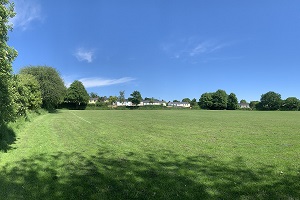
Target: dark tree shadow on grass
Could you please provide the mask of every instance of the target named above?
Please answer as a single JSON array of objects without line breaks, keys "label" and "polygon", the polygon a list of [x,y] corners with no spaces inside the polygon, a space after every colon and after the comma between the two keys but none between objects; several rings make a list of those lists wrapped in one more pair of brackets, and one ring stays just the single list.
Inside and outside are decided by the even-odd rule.
[{"label": "dark tree shadow on grass", "polygon": [[2,125],[1,127],[0,125],[0,153],[2,152],[6,152],[11,149],[12,149],[11,144],[14,144],[16,140],[16,133],[13,131],[14,130],[6,125]]},{"label": "dark tree shadow on grass", "polygon": [[242,158],[237,158],[229,162],[224,162],[205,155],[201,155],[193,157],[184,157],[172,152],[158,152],[154,154],[137,155],[131,152],[119,157],[107,149],[100,149],[98,155],[86,157],[79,153],[66,154],[61,152],[51,155],[42,154],[13,163],[9,163],[0,170],[0,199],[296,199],[300,197],[299,174],[278,174],[272,166],[262,166],[258,169],[249,169],[245,164]]}]

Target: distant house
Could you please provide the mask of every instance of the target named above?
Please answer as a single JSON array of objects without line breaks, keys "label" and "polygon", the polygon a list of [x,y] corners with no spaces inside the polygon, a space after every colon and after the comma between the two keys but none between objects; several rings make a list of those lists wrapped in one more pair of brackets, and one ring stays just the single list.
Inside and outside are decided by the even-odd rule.
[{"label": "distant house", "polygon": [[[166,102],[162,101],[154,101],[144,100],[146,101],[141,101],[137,106],[141,106],[154,105],[161,105],[166,106]],[[119,106],[135,106],[137,105],[134,105],[130,100],[129,102],[127,98],[124,102],[116,101],[118,102],[114,103],[114,105]]]},{"label": "distant house", "polygon": [[95,104],[98,100],[98,98],[90,98],[89,100],[89,104]]},{"label": "distant house", "polygon": [[240,108],[250,108],[250,104],[248,103],[240,103],[238,104]]},{"label": "distant house", "polygon": [[166,106],[166,102],[162,101],[156,101],[158,100],[152,101],[149,100],[145,100],[141,102],[143,106],[151,105],[160,106],[158,105]]},{"label": "distant house", "polygon": [[176,107],[189,108],[190,107],[190,103],[186,102],[170,102],[169,101],[168,106],[172,107]]},{"label": "distant house", "polygon": [[118,101],[115,103],[113,103],[117,106],[132,106],[133,105],[132,102],[128,101],[128,99],[124,99],[126,100],[123,102]]}]

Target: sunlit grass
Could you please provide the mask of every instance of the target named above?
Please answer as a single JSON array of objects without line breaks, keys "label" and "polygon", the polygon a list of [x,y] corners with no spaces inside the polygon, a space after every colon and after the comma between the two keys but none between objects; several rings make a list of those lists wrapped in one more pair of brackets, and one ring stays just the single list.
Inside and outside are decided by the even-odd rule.
[{"label": "sunlit grass", "polygon": [[7,153],[0,153],[0,198],[31,199],[35,198],[42,199],[74,198],[79,199],[170,199],[216,199],[220,198],[251,199],[297,199],[300,195],[300,122],[300,112],[265,112],[172,110],[166,111],[111,110],[107,111],[61,111],[55,114],[48,114],[40,116],[16,132],[18,140]]}]

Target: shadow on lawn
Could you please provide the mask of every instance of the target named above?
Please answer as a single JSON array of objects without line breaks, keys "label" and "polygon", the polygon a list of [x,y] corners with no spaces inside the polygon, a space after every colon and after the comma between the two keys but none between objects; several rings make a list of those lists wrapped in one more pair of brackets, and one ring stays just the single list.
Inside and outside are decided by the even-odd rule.
[{"label": "shadow on lawn", "polygon": [[0,154],[2,150],[2,152],[6,152],[12,148],[11,145],[12,144],[16,141],[16,135],[14,131],[6,125],[2,125],[1,127],[0,125]]},{"label": "shadow on lawn", "polygon": [[241,158],[228,162],[223,162],[207,156],[183,157],[171,152],[167,152],[155,154],[138,155],[131,153],[120,157],[107,150],[101,149],[97,156],[85,157],[78,153],[67,154],[60,152],[53,155],[42,154],[14,163],[9,163],[0,170],[0,199],[291,199],[300,197],[299,175],[292,175],[275,173],[272,166],[263,166],[259,169],[251,170],[246,166]]}]

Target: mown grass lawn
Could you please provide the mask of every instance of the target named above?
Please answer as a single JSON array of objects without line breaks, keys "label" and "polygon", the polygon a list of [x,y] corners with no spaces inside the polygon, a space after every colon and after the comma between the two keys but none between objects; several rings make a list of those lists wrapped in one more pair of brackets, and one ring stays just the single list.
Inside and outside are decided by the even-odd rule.
[{"label": "mown grass lawn", "polygon": [[300,112],[269,112],[180,110],[158,111],[122,110],[94,111],[71,111],[63,110],[53,114],[41,115],[20,129],[16,130],[17,139],[10,150],[6,153],[0,152],[0,199],[299,199],[300,195]]}]

